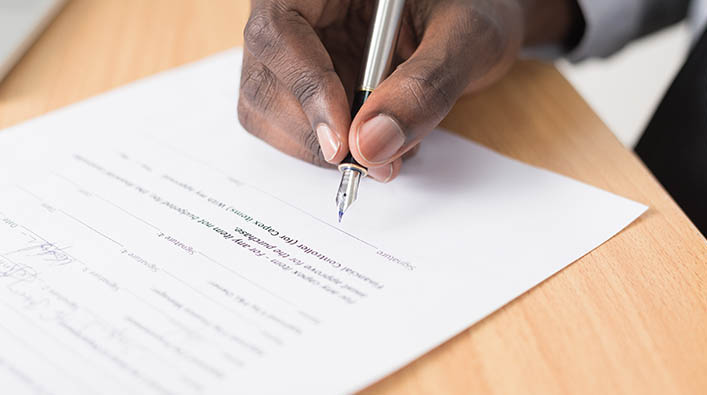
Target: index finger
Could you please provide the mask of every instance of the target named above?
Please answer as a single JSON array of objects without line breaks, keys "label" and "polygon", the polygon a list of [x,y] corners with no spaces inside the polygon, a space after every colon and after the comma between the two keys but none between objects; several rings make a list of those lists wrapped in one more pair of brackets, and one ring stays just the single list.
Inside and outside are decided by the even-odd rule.
[{"label": "index finger", "polygon": [[305,2],[263,1],[256,1],[244,33],[247,50],[267,67],[300,104],[312,127],[317,133],[326,160],[332,163],[339,163],[348,153],[348,131],[351,121],[347,97],[344,87],[334,68],[332,60],[313,27],[317,19],[327,17],[333,3],[322,0],[314,0]]}]

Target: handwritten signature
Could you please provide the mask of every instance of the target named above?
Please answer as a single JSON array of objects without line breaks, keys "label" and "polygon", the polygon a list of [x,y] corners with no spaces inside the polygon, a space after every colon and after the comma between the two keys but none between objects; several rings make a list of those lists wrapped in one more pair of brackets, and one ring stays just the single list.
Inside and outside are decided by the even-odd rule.
[{"label": "handwritten signature", "polygon": [[11,278],[20,281],[32,281],[37,278],[37,273],[34,269],[27,265],[22,264],[13,262],[5,258],[0,257],[0,278],[6,277],[7,278]]},{"label": "handwritten signature", "polygon": [[57,265],[65,265],[74,261],[73,257],[72,257],[64,251],[70,248],[70,246],[64,247],[59,247],[49,242],[44,241],[40,243],[35,244],[3,254],[6,256],[17,254],[22,254],[27,257],[33,256],[38,257],[42,257],[44,262],[50,262]]}]

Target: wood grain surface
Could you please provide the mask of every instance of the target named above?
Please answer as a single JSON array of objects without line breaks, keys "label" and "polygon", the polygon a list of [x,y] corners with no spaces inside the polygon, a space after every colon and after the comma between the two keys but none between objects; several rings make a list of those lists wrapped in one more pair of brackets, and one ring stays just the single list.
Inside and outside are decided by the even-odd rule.
[{"label": "wood grain surface", "polygon": [[[707,394],[707,242],[634,155],[624,148],[562,76],[551,66],[530,62],[519,63],[505,80],[481,95],[462,99],[442,125],[511,157],[558,172],[648,205],[652,208],[632,225],[599,248],[435,350],[366,390],[369,394],[465,393],[610,394]],[[72,0],[0,86],[0,129],[154,73],[242,44],[242,31],[249,12],[246,0]]]}]

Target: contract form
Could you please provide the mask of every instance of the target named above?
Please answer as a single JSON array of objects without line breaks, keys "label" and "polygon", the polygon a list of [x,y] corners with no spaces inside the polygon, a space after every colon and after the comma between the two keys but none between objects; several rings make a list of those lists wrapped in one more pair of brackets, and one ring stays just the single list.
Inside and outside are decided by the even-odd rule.
[{"label": "contract form", "polygon": [[340,225],[334,213],[331,185],[338,177],[337,171],[318,168],[283,155],[245,132],[236,121],[236,102],[241,53],[236,49],[134,83],[0,132],[0,381],[4,393],[158,393],[339,393],[361,389],[439,345],[611,238],[644,212],[643,205],[553,173],[518,162],[448,132],[438,131],[425,141],[420,154],[406,162],[404,173],[390,185],[365,182],[366,195]]}]

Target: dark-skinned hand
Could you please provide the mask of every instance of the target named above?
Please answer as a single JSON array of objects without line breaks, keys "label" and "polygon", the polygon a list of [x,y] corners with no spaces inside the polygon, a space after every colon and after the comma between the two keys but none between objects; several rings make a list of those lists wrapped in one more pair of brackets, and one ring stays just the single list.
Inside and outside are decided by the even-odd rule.
[{"label": "dark-skinned hand", "polygon": [[240,122],[247,130],[285,153],[321,166],[339,163],[350,150],[356,160],[369,168],[369,175],[378,181],[387,182],[398,176],[403,160],[447,114],[461,95],[479,90],[491,84],[507,72],[524,44],[563,44],[576,24],[578,10],[573,0],[407,0],[395,57],[396,69],[373,93],[352,121],[350,117],[350,105],[361,64],[374,4],[373,0],[253,0],[251,15],[245,30],[245,44],[238,110]]}]

